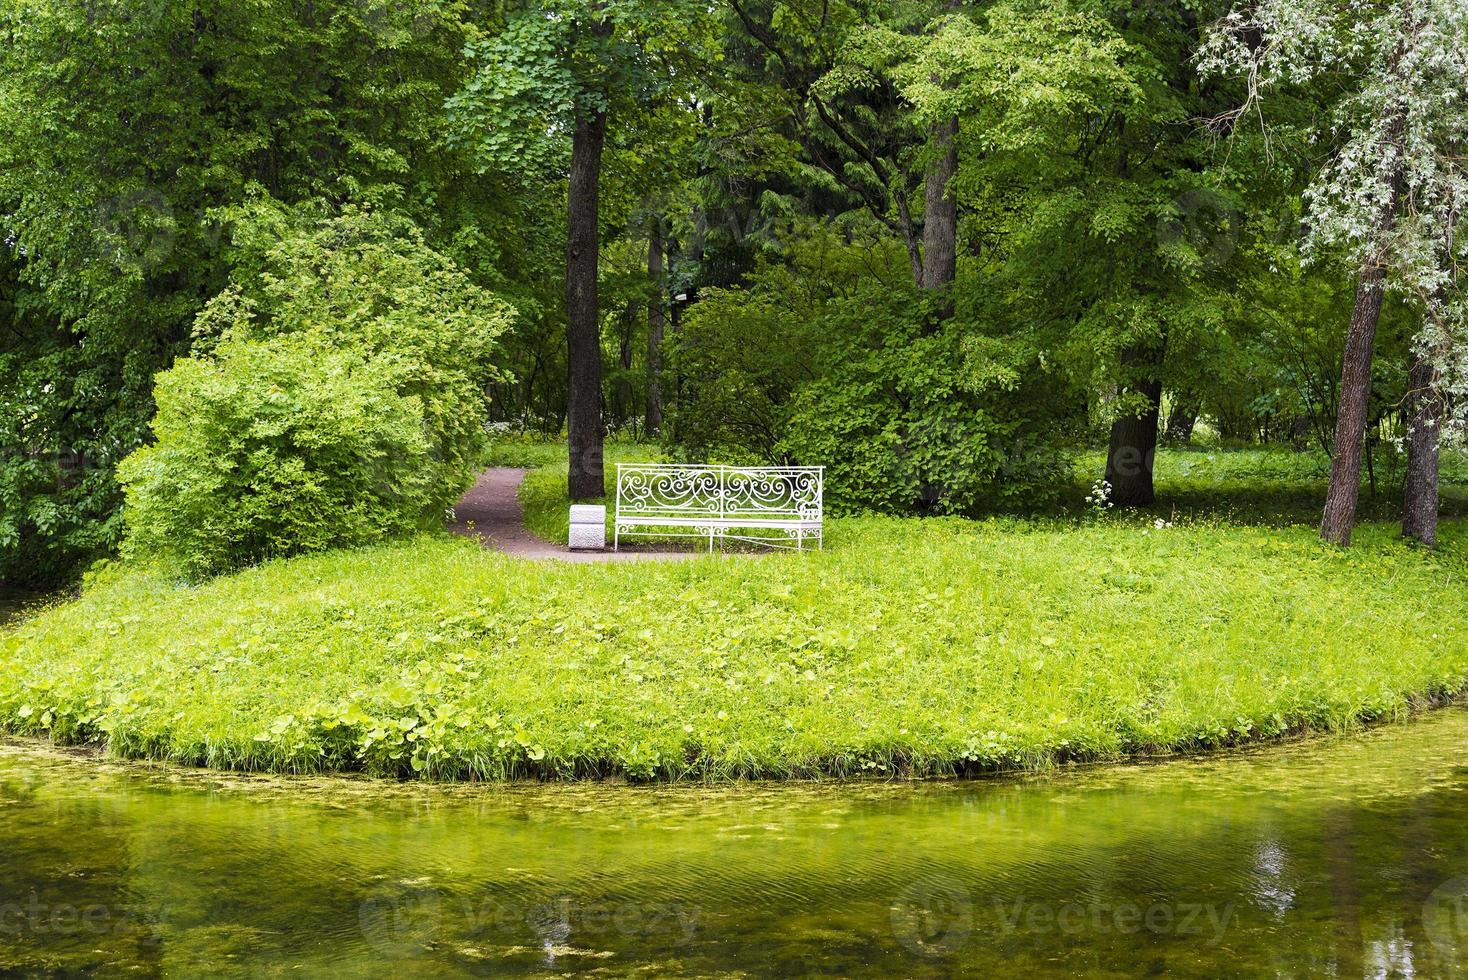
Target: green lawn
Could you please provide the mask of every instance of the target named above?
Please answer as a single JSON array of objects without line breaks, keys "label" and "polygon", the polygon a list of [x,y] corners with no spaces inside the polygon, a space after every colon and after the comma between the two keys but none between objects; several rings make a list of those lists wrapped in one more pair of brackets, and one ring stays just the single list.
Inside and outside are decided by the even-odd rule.
[{"label": "green lawn", "polygon": [[1392,525],[1366,525],[1349,553],[1321,546],[1310,528],[1243,527],[1207,520],[1159,529],[1137,520],[970,520],[832,519],[825,552],[609,566],[534,564],[484,552],[469,543],[433,536],[392,546],[281,561],[191,588],[156,571],[116,570],[94,582],[79,600],[53,606],[0,636],[0,731],[106,745],[112,752],[231,768],[345,770],[441,778],[571,777],[692,778],[947,773],[1202,748],[1395,716],[1468,686],[1468,523],[1448,523],[1438,555],[1402,546]]},{"label": "green lawn", "polygon": [[[1154,466],[1158,503],[1148,510],[1112,517],[1142,527],[1158,519],[1207,520],[1233,524],[1278,527],[1319,525],[1330,467],[1329,458],[1319,451],[1296,452],[1278,449],[1189,448],[1160,450]],[[567,465],[565,444],[513,440],[497,443],[491,450],[489,465],[531,467],[521,491],[528,527],[546,540],[565,544],[568,534]],[[1088,451],[1075,454],[1075,481],[1059,507],[1027,517],[1075,521],[1088,515],[1084,501],[1093,483],[1105,474],[1105,452]],[[1383,461],[1375,491],[1364,477],[1359,513],[1363,521],[1397,521],[1400,509],[1400,474]],[[1443,456],[1442,513],[1449,518],[1468,517],[1468,454],[1450,451]],[[657,447],[610,441],[606,447],[608,509],[614,493],[615,463],[663,459]]]},{"label": "green lawn", "polygon": [[[1322,451],[1295,452],[1281,449],[1188,448],[1159,450],[1154,471],[1158,497],[1158,513],[1222,519],[1230,522],[1276,526],[1319,524],[1330,470],[1330,460]],[[1401,461],[1379,452],[1375,488],[1364,471],[1358,517],[1368,521],[1398,520],[1400,512]],[[1442,461],[1443,494],[1442,511],[1446,517],[1468,517],[1468,454],[1445,451]],[[1087,487],[1105,473],[1105,453],[1100,451],[1081,454],[1077,460],[1077,477]],[[1079,484],[1071,499],[1083,499],[1085,492]]]}]

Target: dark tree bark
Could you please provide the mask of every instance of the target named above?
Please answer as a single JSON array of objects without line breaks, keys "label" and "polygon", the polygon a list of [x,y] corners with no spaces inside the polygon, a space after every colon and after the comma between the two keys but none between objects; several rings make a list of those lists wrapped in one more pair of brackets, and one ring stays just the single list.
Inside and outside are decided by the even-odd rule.
[{"label": "dark tree bark", "polygon": [[[678,417],[678,407],[685,403],[685,380],[681,372],[677,371],[674,364],[674,370],[666,373],[664,379],[671,389],[674,412],[670,419],[665,416],[665,427],[669,441],[676,443],[678,439],[677,427]],[[675,297],[669,308],[668,327],[675,340],[681,335],[681,305]]]},{"label": "dark tree bark", "polygon": [[[924,290],[940,290],[954,283],[956,268],[957,198],[952,182],[958,168],[957,143],[959,120],[955,115],[930,127],[930,139],[934,157],[926,172],[922,260],[917,282]],[[962,0],[945,0],[944,11],[950,13],[959,9]],[[951,301],[942,311],[944,319],[952,315]],[[932,81],[942,84],[942,79],[935,76]]]},{"label": "dark tree bark", "polygon": [[572,500],[596,499],[604,496],[603,431],[600,406],[602,373],[598,295],[599,250],[599,182],[606,126],[606,112],[585,109],[578,114],[574,125],[568,197],[567,348],[569,370],[567,418],[569,449],[569,495]]},{"label": "dark tree bark", "polygon": [[[930,127],[930,140],[935,156],[926,173],[922,263],[918,283],[924,290],[939,290],[953,284],[956,274],[957,198],[952,182],[957,170],[957,139],[959,120],[955,115]],[[961,0],[947,0],[944,6],[946,13],[956,11],[961,5]],[[945,319],[953,314],[951,300],[940,313]],[[935,76],[932,80],[941,84],[942,79]]]},{"label": "dark tree bark", "polygon": [[1440,500],[1439,485],[1440,446],[1439,440],[1444,408],[1443,398],[1437,384],[1436,371],[1429,357],[1424,352],[1416,352],[1409,371],[1408,418],[1409,427],[1407,467],[1404,488],[1403,535],[1430,547],[1435,547]]},{"label": "dark tree bark", "polygon": [[[1366,263],[1359,274],[1355,303],[1343,359],[1340,400],[1334,439],[1335,450],[1320,532],[1324,540],[1342,546],[1350,545],[1358,505],[1365,433],[1367,427],[1374,342],[1383,302],[1386,273],[1386,262],[1383,258]],[[1389,217],[1384,226],[1389,228],[1393,220]]]},{"label": "dark tree bark", "polygon": [[[1159,378],[1166,335],[1164,330],[1162,345],[1155,349],[1132,347],[1124,349],[1120,356],[1121,365],[1134,380],[1129,386],[1131,392],[1142,396],[1145,405],[1139,414],[1119,417],[1113,422],[1109,444],[1105,479],[1111,488],[1111,502],[1117,506],[1149,506],[1155,502],[1154,467],[1159,425],[1162,384]],[[1116,173],[1119,178],[1129,179],[1130,169],[1125,116],[1117,121],[1117,138],[1121,148],[1116,163]]]},{"label": "dark tree bark", "polygon": [[662,346],[665,328],[665,316],[661,283],[664,267],[664,242],[661,216],[653,216],[648,257],[648,276],[656,286],[656,291],[648,306],[648,380],[645,428],[649,436],[659,434],[663,424],[662,378]]},{"label": "dark tree bark", "polygon": [[959,121],[955,117],[933,126],[931,136],[936,156],[927,173],[922,266],[919,284],[923,289],[932,290],[945,288],[953,282],[956,274],[956,240],[957,202],[951,183],[957,169],[956,139]]},{"label": "dark tree bark", "polygon": [[1310,436],[1312,431],[1311,420],[1307,414],[1296,415],[1291,421],[1290,428],[1290,437],[1292,448],[1297,452],[1303,452],[1308,448]]},{"label": "dark tree bark", "polygon": [[1147,406],[1140,415],[1119,417],[1112,424],[1105,479],[1111,485],[1111,501],[1118,506],[1149,506],[1155,502],[1154,466],[1157,443],[1162,385],[1159,380],[1147,379],[1133,386],[1132,391],[1145,397]]},{"label": "dark tree bark", "polygon": [[[1428,308],[1428,321],[1438,332],[1431,349],[1415,347],[1409,371],[1409,388],[1407,406],[1409,433],[1407,470],[1404,482],[1403,535],[1430,548],[1435,547],[1440,507],[1440,450],[1441,428],[1447,412],[1447,404],[1435,360],[1443,351],[1441,345],[1445,342],[1447,326],[1441,319],[1448,297],[1444,289],[1433,296]],[[1455,205],[1447,216],[1448,239],[1444,253],[1451,263],[1456,252],[1455,231],[1460,215]],[[1460,147],[1454,145],[1453,152],[1460,153]]]}]

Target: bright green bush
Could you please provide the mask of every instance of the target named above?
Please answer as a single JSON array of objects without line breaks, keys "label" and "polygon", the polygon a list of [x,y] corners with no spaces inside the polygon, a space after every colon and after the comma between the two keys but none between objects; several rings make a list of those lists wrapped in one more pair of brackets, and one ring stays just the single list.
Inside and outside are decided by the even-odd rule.
[{"label": "bright green bush", "polygon": [[485,448],[486,384],[496,376],[491,359],[511,311],[426,245],[416,228],[404,219],[353,209],[338,215],[287,211],[267,200],[234,212],[236,280],[204,308],[196,324],[202,351],[157,378],[156,442],[127,459],[118,471],[126,492],[127,556],[137,559],[163,558],[195,577],[273,557],[380,540],[435,525],[472,480]]},{"label": "bright green bush", "polygon": [[[788,458],[827,466],[826,492],[838,506],[898,514],[918,513],[971,515],[1036,504],[1053,497],[1071,478],[1068,463],[1045,426],[1052,421],[1017,373],[1001,365],[956,326],[927,337],[914,328],[883,340],[877,327],[859,337],[822,378],[802,387],[792,400],[780,448]],[[1014,404],[1034,406],[1035,424],[1019,420]],[[879,299],[865,296],[862,304],[870,311]],[[852,322],[871,323],[851,309]],[[900,311],[893,309],[888,323],[899,322]]]},{"label": "bright green bush", "polygon": [[184,360],[157,380],[156,442],[129,456],[119,471],[127,496],[128,555],[165,557],[175,562],[190,576],[200,577],[274,556],[355,545],[416,531],[436,516],[432,458],[417,397],[397,394],[379,368],[357,354],[315,347],[294,336],[263,342],[229,342],[214,357]]},{"label": "bright green bush", "polygon": [[434,468],[433,481],[446,507],[470,481],[485,448],[486,386],[499,376],[493,360],[498,350],[497,338],[510,326],[513,310],[488,292],[474,285],[452,261],[429,248],[414,223],[394,214],[350,209],[336,216],[287,211],[265,200],[233,212],[237,272],[233,284],[207,306],[195,327],[200,335],[254,339],[296,334],[321,347],[341,347],[373,360],[385,381],[400,394],[419,398]]}]

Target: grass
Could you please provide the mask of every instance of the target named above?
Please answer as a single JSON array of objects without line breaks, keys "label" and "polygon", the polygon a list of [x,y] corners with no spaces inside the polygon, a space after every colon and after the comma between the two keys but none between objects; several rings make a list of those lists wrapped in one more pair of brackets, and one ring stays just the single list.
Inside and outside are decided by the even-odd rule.
[{"label": "grass", "polygon": [[[1192,448],[1160,450],[1154,472],[1158,501],[1154,507],[1115,518],[1142,527],[1159,518],[1212,521],[1270,527],[1315,526],[1320,520],[1331,460],[1323,452],[1258,449]],[[497,442],[491,453],[492,465],[531,467],[520,492],[527,527],[546,540],[564,544],[568,538],[567,466],[565,444],[517,441]],[[1084,502],[1093,482],[1105,474],[1105,452],[1080,452],[1075,459],[1076,482],[1059,508],[1034,518],[1072,520],[1088,516]],[[1364,480],[1359,512],[1363,521],[1396,521],[1400,512],[1400,471],[1383,462],[1376,491]],[[1443,456],[1442,514],[1448,518],[1468,518],[1468,454],[1450,451]],[[608,442],[606,484],[609,509],[615,486],[615,463],[663,459],[657,447],[624,442]],[[609,512],[608,541],[611,536],[611,516]]]},{"label": "grass", "polygon": [[[105,746],[113,753],[229,768],[292,771],[358,770],[405,777],[698,779],[944,774],[1200,749],[1396,716],[1468,686],[1468,523],[1448,522],[1437,555],[1405,547],[1388,524],[1364,526],[1351,552],[1321,546],[1309,527],[1248,527],[1207,519],[1159,529],[1135,519],[926,521],[854,516],[829,521],[826,552],[606,566],[525,563],[441,537],[273,563],[191,588],[157,570],[113,569],[92,582],[80,599],[48,608],[0,634],[0,731]],[[554,472],[526,487],[532,515],[550,512]]]},{"label": "grass", "polygon": [[[1318,525],[1330,471],[1330,458],[1318,450],[1197,448],[1162,449],[1157,455],[1154,474],[1158,498],[1155,513],[1269,526]],[[1390,521],[1400,519],[1401,462],[1378,450],[1376,487],[1364,473],[1358,517],[1364,521]],[[1468,453],[1446,452],[1442,461],[1442,513],[1448,517],[1468,517]],[[1092,482],[1105,473],[1105,453],[1097,451],[1080,454],[1075,470],[1080,481],[1071,494],[1072,501],[1082,501]]]}]

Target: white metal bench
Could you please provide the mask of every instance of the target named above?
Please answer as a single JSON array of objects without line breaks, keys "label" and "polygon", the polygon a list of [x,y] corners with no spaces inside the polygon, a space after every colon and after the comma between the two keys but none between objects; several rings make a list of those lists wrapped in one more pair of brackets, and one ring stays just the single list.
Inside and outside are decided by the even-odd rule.
[{"label": "white metal bench", "polygon": [[717,543],[729,538],[803,550],[808,540],[822,547],[823,513],[823,467],[753,467],[674,464],[618,464],[614,527],[614,551],[624,533],[653,537],[707,537],[711,552]]}]

